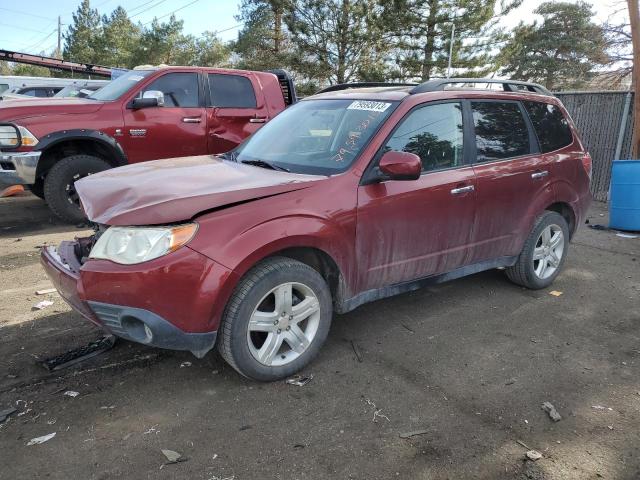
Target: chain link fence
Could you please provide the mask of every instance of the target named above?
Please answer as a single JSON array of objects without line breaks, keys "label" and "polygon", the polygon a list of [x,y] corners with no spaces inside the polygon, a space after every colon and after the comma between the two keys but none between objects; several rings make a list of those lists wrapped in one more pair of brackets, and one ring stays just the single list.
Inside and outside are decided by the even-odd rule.
[{"label": "chain link fence", "polygon": [[626,120],[626,125],[622,125],[623,114],[627,100],[628,92],[620,91],[602,91],[600,92],[561,92],[555,94],[563,103],[572,117],[584,144],[592,156],[593,164],[593,172],[591,189],[594,199],[607,202],[611,172],[611,166],[615,156],[620,130],[624,129],[624,135],[619,159],[629,159],[631,152],[631,135],[633,120],[633,96],[631,96],[628,114]]}]

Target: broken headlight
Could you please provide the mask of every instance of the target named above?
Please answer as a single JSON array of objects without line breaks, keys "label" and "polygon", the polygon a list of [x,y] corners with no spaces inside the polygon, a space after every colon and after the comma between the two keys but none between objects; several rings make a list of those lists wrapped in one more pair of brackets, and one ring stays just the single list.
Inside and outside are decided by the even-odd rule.
[{"label": "broken headlight", "polygon": [[176,250],[191,240],[195,234],[198,227],[196,223],[190,223],[176,226],[130,227],[121,227],[113,226],[104,231],[91,250],[89,257],[93,259],[104,259],[123,264],[137,264],[160,257]]}]

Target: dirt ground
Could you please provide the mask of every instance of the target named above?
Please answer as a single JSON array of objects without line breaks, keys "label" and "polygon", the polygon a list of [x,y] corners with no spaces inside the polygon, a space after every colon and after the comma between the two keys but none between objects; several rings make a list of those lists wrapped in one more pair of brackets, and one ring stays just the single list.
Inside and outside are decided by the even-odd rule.
[{"label": "dirt ground", "polygon": [[[325,348],[305,373],[314,377],[304,388],[278,383],[260,384],[241,378],[213,352],[200,361],[188,353],[159,350],[121,341],[110,352],[60,372],[48,373],[37,361],[97,339],[101,332],[70,310],[57,294],[38,296],[34,291],[51,286],[39,265],[39,247],[78,235],[82,230],[55,222],[41,200],[26,194],[20,198],[0,199],[0,410],[13,406],[19,410],[0,426],[0,478],[5,479],[265,479],[640,479],[640,240],[617,237],[615,233],[581,228],[571,247],[566,267],[552,288],[533,292],[510,284],[501,271],[492,271],[366,305],[347,315],[336,316]],[[545,400],[552,403],[564,418],[555,424],[540,407]],[[591,212],[590,223],[608,223],[604,206],[596,203]],[[187,461],[166,465],[161,449],[177,450]],[[544,454],[537,462],[524,460],[526,449],[518,441]],[[56,437],[40,445],[26,446],[30,439],[56,432]],[[31,310],[43,298],[55,302],[44,310]],[[421,434],[402,439],[401,434],[421,430]],[[80,392],[75,398],[63,394],[67,390]]]}]

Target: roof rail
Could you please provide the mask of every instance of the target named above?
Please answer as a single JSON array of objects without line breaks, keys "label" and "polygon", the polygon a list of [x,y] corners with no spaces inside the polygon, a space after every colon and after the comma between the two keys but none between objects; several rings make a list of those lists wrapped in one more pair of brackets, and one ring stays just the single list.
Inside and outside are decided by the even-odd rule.
[{"label": "roof rail", "polygon": [[504,80],[485,78],[443,78],[441,79],[432,79],[418,85],[409,92],[412,94],[439,91],[444,90],[447,85],[458,84],[478,83],[501,84],[505,92],[517,92],[526,91],[553,96],[551,92],[541,85],[534,83],[508,79]]},{"label": "roof rail", "polygon": [[400,83],[378,82],[354,82],[350,83],[345,83],[332,85],[321,90],[315,94],[344,90],[352,88],[383,87],[408,86],[418,86],[418,83]]}]

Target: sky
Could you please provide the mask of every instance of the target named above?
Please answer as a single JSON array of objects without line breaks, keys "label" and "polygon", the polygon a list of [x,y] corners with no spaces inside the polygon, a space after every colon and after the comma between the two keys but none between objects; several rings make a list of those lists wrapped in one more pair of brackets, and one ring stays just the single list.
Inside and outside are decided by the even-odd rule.
[{"label": "sky", "polygon": [[[72,14],[78,7],[80,0],[24,0],[20,3],[13,0],[0,0],[0,49],[13,50],[29,53],[50,52],[55,49],[57,41],[57,24],[59,14],[63,25],[63,32],[72,19]],[[184,33],[198,35],[207,30],[216,31],[223,40],[231,40],[235,38],[240,27],[235,17],[238,12],[239,0],[92,0],[91,5],[102,14],[108,14],[119,5],[123,6],[129,13],[132,20],[144,23],[151,22],[155,16],[161,20],[174,12],[177,18],[184,21]],[[531,12],[544,0],[525,0],[522,6],[512,12],[503,21],[504,26],[511,27],[522,21],[529,22],[535,17]],[[598,21],[603,21],[627,4],[620,0],[591,0]],[[626,18],[626,11],[616,14],[617,18]]]}]

